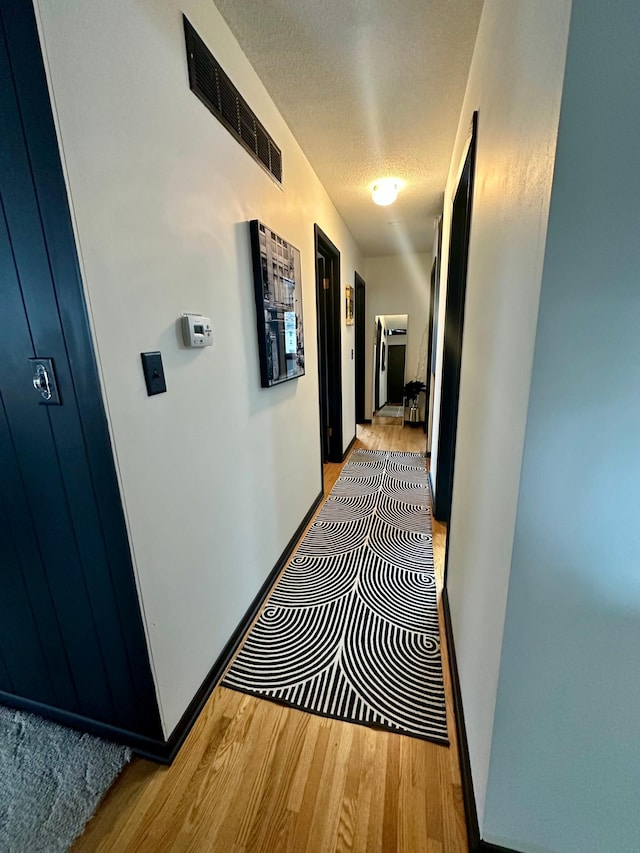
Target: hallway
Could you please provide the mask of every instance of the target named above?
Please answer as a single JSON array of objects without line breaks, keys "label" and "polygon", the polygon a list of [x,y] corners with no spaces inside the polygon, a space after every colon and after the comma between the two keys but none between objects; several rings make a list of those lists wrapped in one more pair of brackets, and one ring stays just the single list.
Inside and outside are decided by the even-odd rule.
[{"label": "hallway", "polygon": [[[467,849],[446,643],[442,636],[443,665],[451,746],[447,748],[430,742],[315,716],[223,688],[216,688],[172,767],[162,767],[134,758],[109,793],[85,832],[74,847],[74,851],[251,851],[311,851],[317,853],[339,850],[380,851],[429,851],[433,853],[461,853]],[[425,438],[421,430],[389,426],[359,426],[356,448],[422,452]],[[446,528],[434,521],[434,550],[437,582],[441,586]],[[343,467],[331,462],[324,467],[325,499]]]},{"label": "hallway", "polygon": [[[135,758],[109,793],[75,850],[164,851],[461,851],[638,853],[640,764],[637,710],[640,704],[640,535],[637,473],[640,469],[640,174],[633,168],[640,125],[640,2],[586,0],[314,3],[309,0],[177,0],[105,3],[98,0],[0,0],[0,471],[0,704],[27,713],[137,747],[171,768]],[[299,536],[339,475],[340,465],[318,469],[322,455],[337,460],[351,448],[423,451],[423,432],[374,422],[415,383],[428,389],[405,414],[428,424],[432,511],[452,523],[434,529],[438,604],[429,559],[416,559],[416,575],[429,563],[429,621],[434,632],[447,619],[441,646],[450,747],[322,718],[215,687],[273,578],[281,572]],[[65,771],[80,766],[65,747],[29,782],[40,806]],[[56,835],[61,825],[9,794],[14,814]],[[71,818],[93,774],[80,770],[59,811]],[[53,843],[15,845],[0,802],[0,850],[53,850]],[[388,595],[400,615],[426,614],[422,604]],[[322,645],[295,633],[294,663]],[[383,698],[394,697],[387,666],[372,682]],[[364,506],[365,547],[380,516]],[[397,708],[407,709],[411,682],[401,676]],[[264,642],[265,671],[278,675],[277,657]],[[395,352],[406,336],[403,380]],[[354,654],[375,644],[369,631]],[[320,543],[318,559],[336,565]]]}]

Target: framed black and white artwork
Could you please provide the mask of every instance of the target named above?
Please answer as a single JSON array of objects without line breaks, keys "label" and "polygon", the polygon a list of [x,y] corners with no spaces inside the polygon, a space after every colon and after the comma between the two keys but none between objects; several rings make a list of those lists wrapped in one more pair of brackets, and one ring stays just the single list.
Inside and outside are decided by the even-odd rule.
[{"label": "framed black and white artwork", "polygon": [[258,220],[249,222],[250,230],[261,380],[262,387],[270,387],[298,377],[305,374],[300,251]]}]

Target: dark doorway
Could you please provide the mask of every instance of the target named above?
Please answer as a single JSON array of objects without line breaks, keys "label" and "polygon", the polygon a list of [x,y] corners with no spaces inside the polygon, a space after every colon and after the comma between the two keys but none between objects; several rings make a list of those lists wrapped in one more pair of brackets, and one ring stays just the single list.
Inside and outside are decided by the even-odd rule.
[{"label": "dark doorway", "polygon": [[434,390],[435,378],[435,369],[434,346],[436,327],[437,273],[439,261],[441,225],[441,221],[438,230],[438,250],[437,255],[434,259],[431,271],[428,326],[427,360],[425,384],[426,388],[426,406],[424,428],[427,433],[426,454],[429,458],[431,454],[432,410],[431,398]]},{"label": "dark doorway", "polygon": [[437,520],[448,521],[450,516],[454,470],[463,334],[469,240],[472,210],[474,168],[477,130],[477,113],[474,113],[470,143],[453,203],[446,298],[444,340],[437,469],[436,473],[434,515]]},{"label": "dark doorway", "polygon": [[32,5],[0,0],[0,284],[0,702],[86,727],[91,722],[157,738],[162,736],[124,520],[80,276],[69,208]]},{"label": "dark doorway", "polygon": [[314,231],[316,258],[316,288],[317,306],[320,415],[322,455],[323,463],[329,461],[338,462],[342,461],[342,411],[340,278],[340,252],[319,227],[315,224]]},{"label": "dark doorway", "polygon": [[400,345],[392,345],[387,347],[388,361],[387,390],[387,403],[395,405],[402,405],[404,394],[404,384],[406,345],[402,344]]},{"label": "dark doorway", "polygon": [[365,328],[366,324],[365,317],[365,282],[356,271],[355,276],[355,401],[356,423],[360,424],[365,422]]},{"label": "dark doorway", "polygon": [[374,370],[375,374],[374,379],[374,415],[380,408],[380,382],[381,360],[382,324],[378,319],[376,326],[376,333],[375,356]]}]

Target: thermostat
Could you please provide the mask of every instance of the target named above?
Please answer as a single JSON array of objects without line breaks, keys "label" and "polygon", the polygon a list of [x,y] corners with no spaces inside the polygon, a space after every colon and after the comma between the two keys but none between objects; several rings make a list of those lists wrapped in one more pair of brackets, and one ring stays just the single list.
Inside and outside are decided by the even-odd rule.
[{"label": "thermostat", "polygon": [[210,318],[198,314],[190,313],[184,313],[181,318],[183,340],[186,347],[191,348],[195,348],[209,346],[213,345],[213,338]]}]

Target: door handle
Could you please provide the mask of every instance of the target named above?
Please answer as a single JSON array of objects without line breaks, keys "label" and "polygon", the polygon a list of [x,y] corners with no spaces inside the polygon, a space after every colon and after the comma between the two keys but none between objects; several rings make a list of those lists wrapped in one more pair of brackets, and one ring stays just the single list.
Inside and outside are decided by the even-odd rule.
[{"label": "door handle", "polygon": [[61,401],[58,389],[53,366],[53,359],[49,358],[33,358],[29,359],[32,364],[33,372],[32,383],[34,388],[40,396],[39,404],[54,405],[61,405]]},{"label": "door handle", "polygon": [[49,376],[46,368],[43,364],[39,363],[35,367],[33,381],[33,385],[36,390],[39,391],[44,401],[49,402],[52,396]]}]

